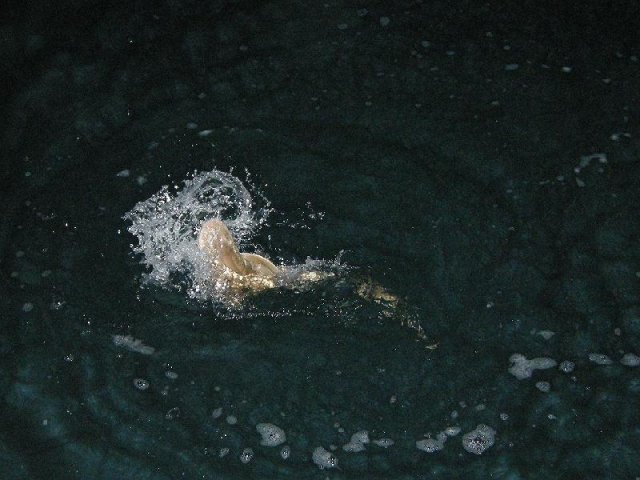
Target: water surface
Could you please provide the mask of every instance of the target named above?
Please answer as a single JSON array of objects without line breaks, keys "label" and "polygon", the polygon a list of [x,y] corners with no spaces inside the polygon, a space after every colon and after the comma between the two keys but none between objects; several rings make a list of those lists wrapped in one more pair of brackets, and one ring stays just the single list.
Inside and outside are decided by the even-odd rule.
[{"label": "water surface", "polygon": [[[1,371],[0,471],[2,478],[155,479],[194,478],[222,479],[631,478],[639,477],[640,246],[638,144],[638,50],[627,9],[604,12],[599,6],[556,11],[551,20],[534,8],[510,12],[494,5],[453,7],[406,2],[391,7],[327,5],[162,2],[154,7],[89,11],[74,27],[44,8],[51,21],[27,22],[33,12],[19,9],[2,32],[10,41],[2,53],[13,68],[3,127],[2,218],[0,225]],[[260,252],[280,264],[301,266],[314,259],[336,271],[336,280],[301,289],[281,288],[262,293],[233,308],[194,293],[192,256],[171,257],[172,272],[153,278],[169,257],[145,257],[125,215],[164,187],[175,193],[198,171],[227,173],[242,199],[225,204],[220,191],[207,194],[193,227],[211,213],[239,219],[233,230],[244,251]],[[369,278],[402,299],[395,311],[357,295],[355,284]],[[477,456],[462,439],[480,424],[495,431],[494,442]],[[255,425],[273,423],[286,432],[286,444],[264,447]],[[314,452],[319,446],[334,454],[338,468],[319,469]],[[361,452],[345,451],[353,433],[366,431],[371,439]],[[171,253],[196,230],[162,238]],[[431,453],[417,448],[426,438],[443,447]],[[157,216],[146,232],[163,232]],[[393,445],[372,443],[391,438]]]}]

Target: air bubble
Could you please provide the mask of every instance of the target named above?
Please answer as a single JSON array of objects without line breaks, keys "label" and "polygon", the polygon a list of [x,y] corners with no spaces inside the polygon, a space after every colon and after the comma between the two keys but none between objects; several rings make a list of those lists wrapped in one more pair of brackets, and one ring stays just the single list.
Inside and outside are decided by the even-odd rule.
[{"label": "air bubble", "polygon": [[467,451],[474,454],[479,455],[483,453],[489,448],[494,445],[495,439],[495,430],[488,426],[483,424],[478,424],[476,429],[463,435],[462,440],[463,448]]},{"label": "air bubble", "polygon": [[564,372],[565,373],[572,373],[575,368],[575,363],[568,360],[566,360],[561,362],[559,367],[560,371]]},{"label": "air bubble", "polygon": [[211,414],[212,418],[216,419],[222,416],[223,411],[222,407],[217,407],[219,408],[214,409]]},{"label": "air bubble", "polygon": [[262,439],[261,438],[260,444],[264,446],[272,447],[280,445],[286,441],[286,435],[284,431],[279,427],[275,425],[268,423],[260,423],[256,425],[257,432],[261,435]]},{"label": "air bubble", "polygon": [[548,393],[550,391],[551,387],[550,383],[545,381],[540,381],[535,384],[535,385],[537,389],[544,393]]},{"label": "air bubble", "polygon": [[589,353],[588,357],[590,361],[599,365],[609,365],[613,364],[613,360],[610,359],[607,355],[600,353]]},{"label": "air bubble", "polygon": [[433,453],[442,450],[444,447],[444,441],[441,439],[428,438],[426,439],[420,440],[415,443],[417,449],[429,453]]},{"label": "air bubble", "polygon": [[312,461],[321,469],[330,468],[334,468],[338,466],[338,459],[333,454],[322,447],[317,447],[312,454]]},{"label": "air bubble", "polygon": [[519,380],[531,377],[535,369],[548,369],[557,365],[557,362],[553,359],[545,357],[534,358],[529,360],[523,355],[515,353],[511,356],[509,360],[512,364],[508,371]]},{"label": "air bubble", "polygon": [[140,378],[135,378],[133,381],[134,386],[139,390],[146,390],[148,389],[150,384],[147,380]]},{"label": "air bubble", "polygon": [[139,339],[137,339],[129,335],[124,336],[122,335],[112,335],[113,344],[119,347],[123,347],[131,351],[139,353],[146,355],[150,355],[154,353],[155,349],[153,347],[146,345]]},{"label": "air bubble", "polygon": [[546,340],[550,340],[555,334],[555,332],[548,330],[543,330],[536,333],[542,337],[542,338]]},{"label": "air bubble", "polygon": [[252,460],[254,456],[254,451],[250,448],[245,448],[242,452],[240,456],[240,460],[243,464],[247,464],[248,463]]},{"label": "air bubble", "polygon": [[280,452],[281,457],[285,460],[289,458],[291,451],[290,452],[290,447],[285,445],[286,446],[283,446]]},{"label": "air bubble", "polygon": [[360,452],[365,450],[365,444],[369,444],[370,440],[368,431],[363,430],[355,433],[351,436],[350,442],[344,445],[343,448],[344,451],[354,453]]},{"label": "air bubble", "polygon": [[640,366],[640,358],[639,356],[632,353],[626,353],[622,358],[620,361],[621,364],[630,367],[636,367]]},{"label": "air bubble", "polygon": [[454,427],[447,427],[444,432],[447,436],[452,437],[450,436],[455,436],[459,434],[461,430],[461,428],[457,426],[452,426]]},{"label": "air bubble", "polygon": [[377,439],[372,442],[375,445],[382,448],[388,448],[394,445],[394,441],[392,439],[388,438],[380,438],[382,439]]}]

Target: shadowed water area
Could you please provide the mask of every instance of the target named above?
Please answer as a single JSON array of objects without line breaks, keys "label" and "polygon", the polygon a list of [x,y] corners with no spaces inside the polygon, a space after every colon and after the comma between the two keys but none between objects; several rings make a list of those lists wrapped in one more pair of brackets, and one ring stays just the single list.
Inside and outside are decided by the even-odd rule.
[{"label": "shadowed water area", "polygon": [[[81,0],[56,4],[13,3],[0,21],[1,104],[0,181],[0,479],[400,479],[640,479],[640,76],[639,7],[635,2],[563,7],[553,2],[522,2],[510,9],[501,2],[271,2],[162,0],[117,6]],[[288,271],[328,271],[328,279],[305,286],[283,283],[230,305],[207,285],[194,241],[203,221],[213,216],[225,219],[242,252],[261,254]],[[378,287],[398,299],[391,307],[370,292]]]}]

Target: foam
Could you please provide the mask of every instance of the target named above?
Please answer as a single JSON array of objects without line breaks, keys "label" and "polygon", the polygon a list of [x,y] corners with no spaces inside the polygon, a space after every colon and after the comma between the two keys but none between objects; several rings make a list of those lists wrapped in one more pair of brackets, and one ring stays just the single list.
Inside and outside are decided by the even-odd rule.
[{"label": "foam", "polygon": [[550,340],[555,334],[555,332],[548,330],[540,330],[542,331],[538,331],[537,334],[546,340]]},{"label": "foam", "polygon": [[[140,261],[148,270],[144,278],[144,283],[185,291],[190,298],[228,303],[225,282],[218,282],[212,278],[211,266],[197,244],[197,236],[201,226],[206,220],[219,219],[223,221],[242,251],[259,249],[252,241],[258,229],[266,225],[271,210],[269,201],[258,193],[258,199],[261,206],[257,207],[248,188],[236,177],[229,173],[213,170],[205,172],[196,172],[180,186],[164,186],[147,200],[138,203],[122,217],[131,223],[127,230],[137,238],[137,244],[130,245],[134,252],[140,256]],[[330,272],[340,267],[339,261],[307,260],[304,264],[282,266],[282,285],[297,288],[305,272],[324,272],[331,276]]]},{"label": "foam", "polygon": [[245,464],[249,463],[253,458],[254,457],[254,453],[252,449],[250,448],[245,448],[242,452],[239,458],[242,463]]},{"label": "foam", "polygon": [[544,393],[547,393],[551,390],[551,386],[549,382],[544,381],[540,381],[535,384],[535,385],[537,389]]},{"label": "foam", "polygon": [[433,453],[441,450],[444,448],[444,444],[446,440],[446,434],[444,439],[440,437],[436,438],[427,438],[422,440],[416,441],[415,445],[417,449],[429,453]]},{"label": "foam", "polygon": [[560,363],[559,368],[562,372],[567,373],[572,373],[575,368],[575,363],[571,361],[567,360],[565,360]]},{"label": "foam", "polygon": [[623,365],[630,367],[636,367],[640,366],[640,358],[639,356],[632,353],[627,353],[621,358],[620,363]]},{"label": "foam", "polygon": [[149,387],[149,383],[147,380],[140,378],[135,378],[133,381],[134,386],[138,389],[143,391],[148,389]]},{"label": "foam", "polygon": [[312,460],[320,469],[331,468],[336,468],[338,465],[338,459],[330,452],[323,448],[320,446],[315,448],[312,454]]},{"label": "foam", "polygon": [[289,446],[286,445],[282,447],[280,453],[282,459],[285,460],[289,458],[291,451]]},{"label": "foam", "polygon": [[392,439],[388,438],[380,438],[382,439],[377,439],[372,441],[373,444],[379,447],[384,448],[388,448],[394,445],[394,441]]},{"label": "foam", "polygon": [[349,442],[342,447],[345,452],[352,453],[358,453],[366,450],[366,448],[363,444],[359,443],[357,443]]},{"label": "foam", "polygon": [[494,429],[484,424],[478,424],[475,430],[469,432],[463,435],[462,440],[463,447],[466,451],[480,456],[483,453],[495,443],[495,435],[496,433]]},{"label": "foam", "polygon": [[523,355],[515,353],[511,356],[509,360],[512,364],[508,371],[519,380],[530,378],[535,370],[540,369],[547,369],[555,367],[557,364],[556,360],[546,357],[542,357],[534,358],[529,360]]},{"label": "foam", "polygon": [[211,414],[212,418],[217,419],[221,417],[223,412],[223,408],[221,407],[217,407],[219,408],[214,409]]},{"label": "foam", "polygon": [[264,446],[273,447],[280,445],[286,441],[286,435],[284,431],[279,427],[273,424],[267,423],[260,423],[256,425],[256,431],[260,434],[262,438],[260,444]]},{"label": "foam", "polygon": [[351,437],[350,442],[343,446],[343,450],[347,452],[355,453],[364,451],[366,449],[365,444],[370,443],[369,432],[364,430],[354,433]]},{"label": "foam", "polygon": [[607,355],[600,353],[589,353],[588,357],[590,361],[599,365],[609,365],[613,364],[613,360],[610,359]]},{"label": "foam", "polygon": [[456,436],[460,433],[461,429],[461,428],[457,426],[453,426],[451,427],[447,427],[444,431],[445,434],[450,437],[455,436]]},{"label": "foam", "polygon": [[129,335],[124,336],[122,335],[113,335],[112,338],[114,345],[125,348],[131,351],[145,355],[150,355],[156,351],[153,347],[145,345],[142,341],[133,337]]}]

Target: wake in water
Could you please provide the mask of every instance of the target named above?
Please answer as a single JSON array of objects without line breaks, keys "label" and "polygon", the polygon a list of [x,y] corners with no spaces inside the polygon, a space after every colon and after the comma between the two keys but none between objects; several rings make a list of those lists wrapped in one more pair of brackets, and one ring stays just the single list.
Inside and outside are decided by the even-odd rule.
[{"label": "wake in water", "polygon": [[[260,195],[261,207],[255,206],[250,192],[238,178],[229,173],[214,171],[194,173],[191,178],[184,181],[182,188],[165,186],[150,198],[135,205],[123,218],[131,223],[129,230],[139,242],[131,248],[141,257],[141,262],[149,269],[144,282],[167,288],[183,291],[192,299],[219,302],[232,309],[242,306],[246,296],[265,290],[279,288],[305,290],[324,280],[333,279],[336,286],[346,285],[358,299],[380,305],[382,317],[394,317],[400,320],[401,324],[415,330],[420,341],[427,339],[418,317],[411,313],[396,296],[369,278],[345,278],[344,273],[350,270],[338,257],[332,261],[307,259],[306,263],[275,265],[266,258],[255,253],[240,252],[247,249],[260,250],[253,242],[256,232],[267,224],[267,218],[271,210],[268,200]],[[425,348],[435,348],[435,344]]]},{"label": "wake in water", "polygon": [[[185,290],[188,296],[195,299],[220,301],[228,305],[239,305],[247,292],[234,289],[229,281],[216,274],[216,270],[212,268],[212,254],[198,245],[198,237],[205,222],[216,219],[224,223],[234,244],[256,248],[252,241],[257,231],[267,224],[267,218],[270,212],[270,203],[262,196],[264,206],[255,209],[251,193],[238,178],[229,173],[214,171],[196,173],[184,183],[183,188],[165,186],[150,198],[137,204],[123,217],[132,223],[128,230],[137,237],[138,245],[131,245],[135,253],[140,254],[142,263],[148,268],[146,282],[168,288],[177,288]],[[304,288],[304,284],[334,275],[345,269],[338,261],[308,260],[303,264],[279,265],[277,279],[270,287]]]}]

